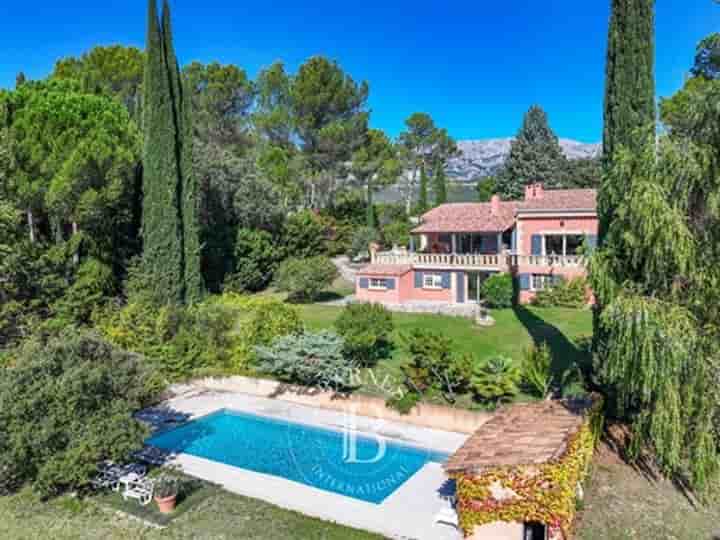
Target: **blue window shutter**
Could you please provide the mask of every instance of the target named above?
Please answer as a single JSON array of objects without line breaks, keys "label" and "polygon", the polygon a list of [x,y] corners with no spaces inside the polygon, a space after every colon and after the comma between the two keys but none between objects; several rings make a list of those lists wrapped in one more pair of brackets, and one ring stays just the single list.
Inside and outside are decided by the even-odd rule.
[{"label": "blue window shutter", "polygon": [[542,235],[532,235],[531,240],[531,255],[542,255]]},{"label": "blue window shutter", "polygon": [[513,252],[517,252],[517,227],[514,227],[512,231],[511,244],[511,249]]},{"label": "blue window shutter", "polygon": [[528,274],[521,274],[518,276],[519,282],[519,286],[520,290],[524,290],[525,291],[530,290],[530,275]]},{"label": "blue window shutter", "polygon": [[451,273],[449,272],[446,272],[442,273],[442,288],[445,289],[450,289],[451,287]]},{"label": "blue window shutter", "polygon": [[414,284],[415,288],[422,288],[423,286],[423,273],[415,270],[414,275]]},{"label": "blue window shutter", "polygon": [[359,287],[362,289],[367,289],[369,286],[369,279],[366,277],[361,277],[359,280]]},{"label": "blue window shutter", "polygon": [[457,292],[456,301],[459,303],[465,303],[465,274],[462,272],[456,272]]},{"label": "blue window shutter", "polygon": [[585,240],[587,251],[588,254],[592,254],[595,250],[597,246],[597,236],[595,235],[587,235]]},{"label": "blue window shutter", "polygon": [[385,280],[386,288],[389,290],[395,290],[395,279],[387,279]]}]

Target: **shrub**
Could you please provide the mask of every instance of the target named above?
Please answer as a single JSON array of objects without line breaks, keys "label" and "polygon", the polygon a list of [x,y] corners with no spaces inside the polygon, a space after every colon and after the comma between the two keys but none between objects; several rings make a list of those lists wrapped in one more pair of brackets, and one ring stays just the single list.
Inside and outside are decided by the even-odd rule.
[{"label": "shrub", "polygon": [[517,395],[519,392],[518,384],[521,378],[521,372],[511,359],[500,356],[496,356],[477,364],[474,368],[471,382],[473,391],[479,400],[487,402],[495,402],[510,399]]},{"label": "shrub", "polygon": [[410,235],[411,225],[406,221],[396,221],[385,225],[382,229],[383,237],[386,245],[394,246],[407,247],[410,242]]},{"label": "shrub", "polygon": [[440,334],[431,331],[416,329],[404,338],[410,357],[410,362],[402,366],[402,370],[405,377],[406,385],[413,392],[421,394],[431,391],[440,392],[448,402],[454,403],[458,394],[467,390],[472,372],[472,359],[467,356],[460,356],[452,352],[450,339]]},{"label": "shrub", "polygon": [[227,291],[240,292],[255,292],[265,289],[271,281],[277,264],[277,252],[272,235],[266,231],[247,229],[239,229],[237,236],[234,249],[235,257],[235,270],[226,280],[223,289]]},{"label": "shrub", "polygon": [[322,219],[312,211],[306,210],[291,215],[286,221],[283,234],[283,242],[285,249],[285,256],[293,258],[308,258],[317,256],[326,252],[326,239],[327,233],[326,226]]},{"label": "shrub", "polygon": [[314,301],[322,291],[329,287],[338,276],[338,270],[331,260],[324,256],[318,256],[305,259],[288,259],[281,264],[277,272],[276,281],[278,288],[289,293],[289,299],[297,301]]},{"label": "shrub", "polygon": [[533,304],[542,307],[556,307],[581,308],[587,305],[587,298],[588,284],[586,279],[581,277],[575,278],[568,281],[561,278],[561,276],[556,276],[558,280],[553,287],[539,291],[533,300]]},{"label": "shrub", "polygon": [[391,336],[394,329],[392,313],[380,304],[361,303],[347,305],[335,323],[335,327],[339,335],[345,340],[345,354],[352,358],[358,363],[364,366],[374,365],[380,359],[386,357],[390,354],[392,346]]},{"label": "shrub", "polygon": [[26,344],[15,367],[6,370],[0,378],[0,493],[12,492],[29,482],[41,496],[47,497],[84,486],[97,471],[97,464],[104,459],[123,461],[135,450],[141,448],[148,433],[145,427],[133,418],[133,412],[152,403],[164,387],[162,380],[139,356],[119,349],[91,334],[75,334],[67,332],[44,344],[34,341]]},{"label": "shrub", "polygon": [[483,283],[481,287],[481,294],[490,308],[507,308],[511,307],[513,303],[514,293],[513,279],[511,275],[506,273],[498,273],[487,278]]},{"label": "shrub", "polygon": [[410,412],[420,400],[421,396],[417,392],[409,391],[402,395],[402,397],[391,397],[386,402],[386,406],[397,411],[398,412],[403,415],[409,414]]},{"label": "shrub", "polygon": [[55,322],[60,328],[75,323],[84,324],[89,322],[93,309],[105,302],[115,289],[115,279],[111,267],[95,259],[91,258],[84,261],[78,268],[75,281],[60,300],[55,304],[54,309],[57,313]]},{"label": "shrub", "polygon": [[350,248],[348,255],[351,257],[356,257],[369,258],[369,245],[373,242],[378,242],[379,236],[375,229],[367,227],[363,227],[356,230],[353,236]]},{"label": "shrub", "polygon": [[343,355],[344,344],[342,338],[333,332],[325,331],[318,333],[308,333],[277,338],[270,347],[260,347],[256,349],[259,360],[259,369],[287,382],[309,386],[318,386],[335,390],[348,389],[352,384],[352,375],[355,364]]},{"label": "shrub", "polygon": [[109,341],[119,346],[142,354],[157,365],[164,374],[175,381],[193,376],[215,372],[235,374],[246,373],[255,358],[255,346],[269,344],[275,337],[301,332],[302,324],[296,309],[274,298],[225,293],[188,308],[169,306],[159,308],[149,301],[141,298],[130,302],[125,306],[107,310],[96,317],[96,326]]},{"label": "shrub", "polygon": [[523,380],[526,386],[532,393],[538,397],[543,398],[547,397],[551,390],[553,381],[552,368],[552,356],[547,343],[543,343],[539,347],[534,346],[525,350],[524,355],[522,369],[522,374]]}]

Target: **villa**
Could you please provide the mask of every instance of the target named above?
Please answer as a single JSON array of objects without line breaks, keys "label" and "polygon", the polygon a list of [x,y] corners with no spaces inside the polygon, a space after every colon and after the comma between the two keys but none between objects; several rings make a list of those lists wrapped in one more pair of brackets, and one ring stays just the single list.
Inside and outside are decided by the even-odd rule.
[{"label": "villa", "polygon": [[[559,281],[586,276],[585,256],[596,247],[598,227],[596,189],[550,190],[540,183],[526,186],[524,201],[504,201],[496,194],[488,203],[457,203],[441,205],[423,215],[418,226],[411,233],[410,249],[396,249],[386,252],[371,251],[371,264],[358,271],[356,282],[356,300],[382,303],[386,305],[420,304],[463,305],[481,302],[481,285],[486,278],[495,273],[509,273],[515,277],[519,303],[529,303],[539,291],[551,287]],[[593,299],[588,292],[588,303]]]}]

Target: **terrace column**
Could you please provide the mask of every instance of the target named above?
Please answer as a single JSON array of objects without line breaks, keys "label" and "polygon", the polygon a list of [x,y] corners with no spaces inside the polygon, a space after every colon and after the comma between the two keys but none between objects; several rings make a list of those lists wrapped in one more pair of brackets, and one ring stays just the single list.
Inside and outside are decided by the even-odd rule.
[{"label": "terrace column", "polygon": [[457,253],[457,237],[456,233],[452,233],[451,237],[452,247],[452,253],[455,254]]},{"label": "terrace column", "polygon": [[410,235],[410,242],[409,249],[411,253],[414,253],[415,251],[415,239],[414,235]]},{"label": "terrace column", "polygon": [[503,242],[502,237],[503,239],[503,233],[498,231],[497,236],[497,253],[501,255],[503,252]]}]

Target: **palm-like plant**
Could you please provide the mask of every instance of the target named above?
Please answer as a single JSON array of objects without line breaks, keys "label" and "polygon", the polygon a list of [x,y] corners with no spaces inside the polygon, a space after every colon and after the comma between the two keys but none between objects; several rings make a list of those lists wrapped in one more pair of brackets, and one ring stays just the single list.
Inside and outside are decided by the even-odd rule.
[{"label": "palm-like plant", "polygon": [[543,343],[538,347],[532,347],[525,350],[522,368],[522,373],[523,381],[527,389],[539,397],[544,398],[548,396],[552,388],[553,381],[552,368],[552,355],[547,343]]},{"label": "palm-like plant", "polygon": [[475,366],[471,382],[473,391],[479,400],[491,402],[496,402],[510,399],[519,393],[518,385],[521,379],[521,372],[511,359],[501,356],[495,356]]}]

